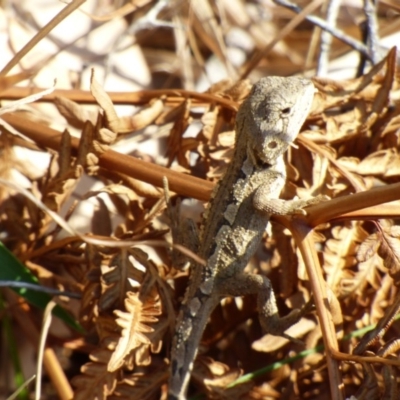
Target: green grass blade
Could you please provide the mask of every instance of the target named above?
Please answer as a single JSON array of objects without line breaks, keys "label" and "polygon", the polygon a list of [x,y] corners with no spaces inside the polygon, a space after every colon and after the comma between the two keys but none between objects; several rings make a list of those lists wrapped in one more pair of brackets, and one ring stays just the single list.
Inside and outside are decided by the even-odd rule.
[{"label": "green grass blade", "polygon": [[[39,283],[37,278],[0,242],[0,280],[9,281],[27,282],[35,284]],[[51,299],[49,295],[45,293],[25,288],[11,288],[30,303],[43,310]],[[80,324],[64,309],[58,305],[53,309],[53,314],[62,320],[68,325],[74,329],[82,333],[84,331]]]},{"label": "green grass blade", "polygon": [[27,389],[23,387],[25,380],[22,369],[19,355],[18,351],[18,347],[15,340],[15,336],[13,331],[11,322],[8,314],[6,311],[4,302],[0,292],[0,308],[2,315],[1,321],[4,335],[6,342],[7,351],[14,369],[14,382],[17,388],[19,400],[29,400],[29,393]]}]

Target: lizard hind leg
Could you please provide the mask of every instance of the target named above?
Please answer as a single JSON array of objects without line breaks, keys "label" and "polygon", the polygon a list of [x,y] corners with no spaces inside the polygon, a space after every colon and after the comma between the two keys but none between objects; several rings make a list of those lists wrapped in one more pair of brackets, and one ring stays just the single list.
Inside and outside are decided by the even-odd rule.
[{"label": "lizard hind leg", "polygon": [[254,274],[241,273],[231,278],[218,280],[217,289],[219,296],[241,296],[251,294],[257,294],[257,302],[260,324],[265,332],[277,336],[284,337],[297,343],[303,344],[302,342],[284,333],[290,327],[295,324],[307,313],[312,310],[312,303],[308,302],[303,308],[292,310],[287,316],[280,317],[274,292],[270,280],[265,276]]}]

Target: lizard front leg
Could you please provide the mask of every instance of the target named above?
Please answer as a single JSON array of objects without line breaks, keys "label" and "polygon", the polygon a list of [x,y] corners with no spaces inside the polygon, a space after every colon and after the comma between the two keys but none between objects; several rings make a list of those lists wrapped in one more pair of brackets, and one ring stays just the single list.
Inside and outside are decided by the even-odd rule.
[{"label": "lizard front leg", "polygon": [[321,195],[305,200],[301,199],[297,200],[285,200],[277,198],[270,198],[271,190],[271,185],[261,185],[255,192],[253,198],[253,205],[255,209],[263,214],[272,215],[282,215],[299,214],[306,215],[305,207],[324,201],[329,200],[329,196]]}]

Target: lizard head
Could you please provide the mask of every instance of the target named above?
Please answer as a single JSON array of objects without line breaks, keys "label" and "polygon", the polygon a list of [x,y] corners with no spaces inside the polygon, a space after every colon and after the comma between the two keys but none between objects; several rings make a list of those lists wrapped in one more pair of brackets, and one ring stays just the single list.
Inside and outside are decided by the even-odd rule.
[{"label": "lizard head", "polygon": [[311,81],[307,79],[296,77],[285,78],[279,77],[267,77],[261,79],[254,85],[250,94],[239,110],[237,118],[237,141],[247,144],[247,150],[258,164],[274,164],[279,157],[286,151],[288,147],[295,139],[309,112],[312,102],[315,89]]}]

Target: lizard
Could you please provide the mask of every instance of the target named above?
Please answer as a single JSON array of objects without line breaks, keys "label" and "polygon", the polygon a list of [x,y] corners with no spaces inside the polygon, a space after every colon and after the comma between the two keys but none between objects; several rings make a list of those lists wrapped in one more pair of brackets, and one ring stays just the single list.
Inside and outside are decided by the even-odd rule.
[{"label": "lizard", "polygon": [[222,179],[217,184],[203,217],[196,254],[207,262],[205,266],[192,262],[188,287],[178,315],[175,334],[172,341],[168,400],[186,400],[186,393],[193,364],[201,338],[211,312],[223,297],[257,294],[257,304],[261,326],[266,333],[288,337],[283,332],[301,318],[303,311],[299,309],[292,310],[287,316],[280,318],[274,293],[268,278],[258,274],[249,274],[244,272],[247,263],[257,250],[271,215],[305,214],[304,207],[319,201],[318,197],[307,200],[283,200],[278,198],[286,180],[286,171],[283,156],[298,134],[310,110],[315,90],[311,80],[298,77],[263,77],[253,86],[251,91],[238,110],[235,126],[235,146],[233,156]]}]

